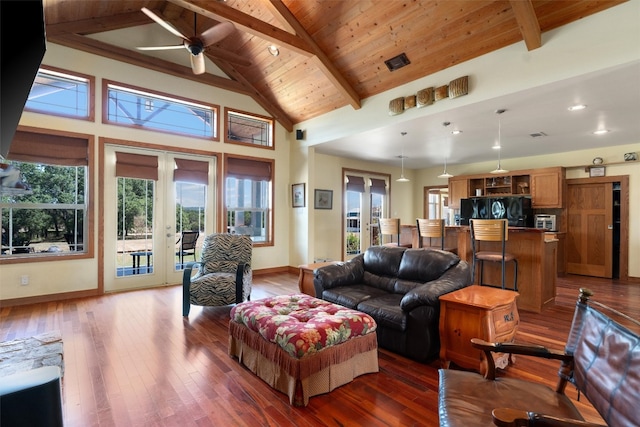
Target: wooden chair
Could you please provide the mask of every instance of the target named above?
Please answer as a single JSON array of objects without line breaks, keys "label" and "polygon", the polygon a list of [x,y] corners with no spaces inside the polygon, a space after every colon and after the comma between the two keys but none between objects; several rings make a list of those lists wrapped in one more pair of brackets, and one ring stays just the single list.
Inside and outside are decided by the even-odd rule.
[{"label": "wooden chair", "polygon": [[180,247],[176,255],[180,257],[180,264],[183,269],[184,267],[184,256],[193,256],[194,263],[196,260],[196,246],[199,235],[199,231],[183,231],[180,240],[176,243],[180,243]]},{"label": "wooden chair", "polygon": [[[484,283],[484,262],[501,263],[501,288],[505,289],[506,264],[513,261],[514,267],[514,273],[513,290],[518,291],[517,284],[518,262],[514,255],[506,252],[506,243],[508,239],[508,223],[507,219],[470,219],[470,229],[473,258],[472,267],[472,280],[475,280],[476,265],[480,262],[480,272],[479,285],[489,285]],[[482,250],[479,243],[483,241],[486,242],[498,242],[501,246],[501,251],[490,250]]]},{"label": "wooden chair", "polygon": [[[502,427],[557,427],[561,426],[580,427],[593,427],[601,424],[586,423],[572,401],[565,393],[566,383],[572,383],[577,389],[578,395],[587,399],[609,427],[637,426],[640,383],[640,322],[597,302],[588,300],[592,294],[588,289],[581,289],[574,313],[573,321],[564,350],[551,349],[538,345],[511,343],[492,343],[473,338],[472,346],[483,351],[488,363],[488,369],[484,376],[475,372],[449,369],[439,369],[439,410],[440,426],[453,427],[475,427],[495,425]],[[560,364],[555,390],[540,382],[527,378],[497,376],[492,352],[515,354],[558,360]]]},{"label": "wooden chair", "polygon": [[[400,218],[378,218],[380,234],[381,245],[386,246],[401,247],[405,247],[410,248],[413,244],[400,244]],[[383,241],[384,236],[390,236],[390,242],[385,244]],[[396,242],[393,242],[394,235],[396,238]]]},{"label": "wooden chair", "polygon": [[418,218],[416,221],[417,227],[419,248],[424,248],[424,238],[429,238],[429,247],[433,247],[432,239],[440,239],[440,249],[451,252],[457,253],[457,248],[445,247],[445,223],[444,219],[428,219]]}]

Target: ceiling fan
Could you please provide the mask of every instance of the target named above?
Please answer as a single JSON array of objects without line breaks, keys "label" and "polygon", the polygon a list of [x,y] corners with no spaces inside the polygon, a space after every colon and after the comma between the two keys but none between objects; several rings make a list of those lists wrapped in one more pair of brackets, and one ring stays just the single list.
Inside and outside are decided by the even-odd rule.
[{"label": "ceiling fan", "polygon": [[[205,65],[203,51],[209,46],[223,39],[229,35],[234,31],[235,27],[231,22],[221,22],[206,30],[198,36],[188,37],[185,36],[172,26],[147,8],[143,7],[141,10],[153,20],[170,32],[183,40],[182,44],[178,45],[150,47],[138,47],[139,50],[165,50],[186,48],[191,54],[190,56],[192,69],[194,74],[203,74],[205,71]],[[195,15],[194,17],[194,29],[195,27]]]}]

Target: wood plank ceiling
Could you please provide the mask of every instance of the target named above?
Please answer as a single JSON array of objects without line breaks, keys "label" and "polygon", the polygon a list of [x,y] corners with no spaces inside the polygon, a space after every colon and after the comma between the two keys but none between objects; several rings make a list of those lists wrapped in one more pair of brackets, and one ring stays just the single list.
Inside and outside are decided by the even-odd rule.
[{"label": "wood plank ceiling", "polygon": [[[448,1],[354,0],[177,0],[161,1],[120,0],[100,1],[74,0],[44,0],[47,39],[51,42],[210,85],[249,95],[289,131],[298,123],[348,105],[357,110],[364,99],[479,56],[523,40],[528,50],[540,48],[542,33],[622,3],[626,0],[565,1],[551,0],[452,0]],[[127,45],[125,40],[108,43],[99,40],[100,33],[152,24],[152,20],[140,10],[145,6],[186,35],[199,34],[221,21],[232,21],[237,32],[206,49],[205,55],[225,74],[217,75],[208,70],[205,74],[194,75],[188,65],[161,59]],[[384,61],[404,52],[410,61],[408,66],[392,72],[385,65]],[[279,50],[279,55],[274,57],[266,49],[273,43]],[[187,58],[187,51],[179,51]]]}]

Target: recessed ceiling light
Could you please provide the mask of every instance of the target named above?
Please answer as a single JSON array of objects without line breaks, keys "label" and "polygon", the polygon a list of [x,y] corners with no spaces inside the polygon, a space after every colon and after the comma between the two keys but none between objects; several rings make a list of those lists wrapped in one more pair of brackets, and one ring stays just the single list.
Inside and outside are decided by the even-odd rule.
[{"label": "recessed ceiling light", "polygon": [[501,148],[501,146],[497,141],[492,147],[492,149],[497,150]]},{"label": "recessed ceiling light", "polygon": [[595,131],[594,130],[593,134],[598,135],[602,135],[607,133],[610,131],[607,129],[603,129]]},{"label": "recessed ceiling light", "polygon": [[583,104],[577,104],[579,105],[575,105],[568,107],[569,112],[570,111],[577,111],[585,109],[587,106]]},{"label": "recessed ceiling light", "polygon": [[451,132],[453,135],[457,135],[462,133],[462,131],[460,130],[454,130]]},{"label": "recessed ceiling light", "polygon": [[274,45],[269,45],[268,47],[268,51],[271,55],[275,57],[279,55],[279,49]]}]

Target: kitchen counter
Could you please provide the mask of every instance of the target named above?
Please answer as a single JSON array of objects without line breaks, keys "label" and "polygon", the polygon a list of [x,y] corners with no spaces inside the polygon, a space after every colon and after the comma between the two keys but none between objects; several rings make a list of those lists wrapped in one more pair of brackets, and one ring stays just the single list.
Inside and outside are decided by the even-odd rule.
[{"label": "kitchen counter", "polygon": [[[553,303],[556,295],[556,282],[558,267],[558,247],[559,241],[563,236],[558,232],[550,232],[545,229],[522,227],[509,227],[506,251],[511,253],[518,259],[518,291],[520,295],[517,301],[518,310],[540,313],[545,306]],[[472,253],[469,226],[445,226],[445,247],[456,247],[459,257],[472,264]],[[485,263],[485,283],[501,285],[501,269],[498,263]],[[415,225],[402,225],[401,242],[411,242],[414,248],[419,247],[417,229]],[[501,246],[499,242],[483,242],[482,247],[488,250],[501,251]],[[513,264],[507,263],[506,284],[513,284]],[[441,244],[434,239],[433,246],[439,248]],[[478,280],[474,279],[474,284],[478,284]],[[424,241],[428,246],[428,238]]]},{"label": "kitchen counter", "polygon": [[[554,302],[556,291],[558,245],[558,237],[556,233],[551,233],[544,229],[517,227],[509,227],[506,251],[513,254],[518,261],[518,291],[520,295],[517,301],[518,309],[539,313],[546,306]],[[458,255],[471,264],[473,259],[469,226],[459,226],[446,231],[457,236]],[[500,284],[500,265],[496,263],[485,263],[485,283]],[[497,242],[482,242],[482,249],[501,251],[501,244]],[[513,265],[508,264],[505,281],[509,284],[513,282]],[[477,284],[478,280],[476,278],[473,282]]]}]

